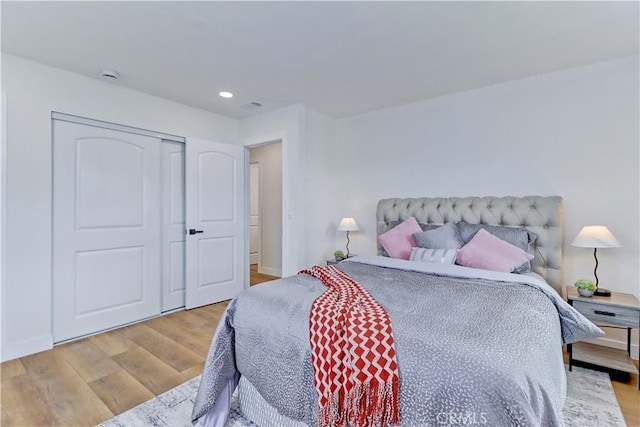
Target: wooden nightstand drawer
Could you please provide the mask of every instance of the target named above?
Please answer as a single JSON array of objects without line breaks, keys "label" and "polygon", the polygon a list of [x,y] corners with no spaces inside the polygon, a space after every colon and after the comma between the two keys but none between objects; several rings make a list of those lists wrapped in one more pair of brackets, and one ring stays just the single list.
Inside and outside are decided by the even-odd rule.
[{"label": "wooden nightstand drawer", "polygon": [[640,313],[637,309],[615,306],[607,304],[602,304],[573,300],[573,307],[590,320],[596,322],[606,322],[611,324],[633,328],[638,328],[640,325]]}]

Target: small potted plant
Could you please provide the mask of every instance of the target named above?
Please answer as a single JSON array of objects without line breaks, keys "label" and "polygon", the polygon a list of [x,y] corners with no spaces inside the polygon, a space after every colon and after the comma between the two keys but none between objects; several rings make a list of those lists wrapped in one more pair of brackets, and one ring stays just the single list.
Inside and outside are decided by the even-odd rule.
[{"label": "small potted plant", "polygon": [[339,262],[345,259],[345,255],[343,251],[339,250],[338,250],[334,252],[334,256],[336,261]]},{"label": "small potted plant", "polygon": [[578,293],[582,296],[587,297],[591,297],[597,288],[593,281],[586,279],[581,279],[575,282],[575,286],[578,290]]}]

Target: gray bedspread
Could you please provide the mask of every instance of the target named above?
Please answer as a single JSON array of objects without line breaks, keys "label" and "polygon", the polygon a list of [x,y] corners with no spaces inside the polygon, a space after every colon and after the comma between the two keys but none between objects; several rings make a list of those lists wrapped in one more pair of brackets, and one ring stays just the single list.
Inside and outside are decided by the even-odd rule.
[{"label": "gray bedspread", "polygon": [[[388,310],[392,323],[400,375],[400,413],[402,426],[479,425],[563,426],[562,409],[567,391],[561,344],[602,335],[601,331],[566,303],[550,288],[527,284],[434,275],[344,261],[339,267],[366,288]],[[313,383],[308,330],[310,308],[314,299],[326,289],[320,281],[307,275],[297,275],[253,287],[240,294],[229,304],[212,342],[193,412],[194,422],[210,409],[228,381],[237,371],[252,383],[267,402],[286,416],[316,426],[317,396]]]}]

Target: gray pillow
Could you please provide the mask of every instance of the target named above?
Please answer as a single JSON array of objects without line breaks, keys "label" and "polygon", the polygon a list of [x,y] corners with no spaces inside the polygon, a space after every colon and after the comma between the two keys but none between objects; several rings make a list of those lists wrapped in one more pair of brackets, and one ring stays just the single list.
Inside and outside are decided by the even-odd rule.
[{"label": "gray pillow", "polygon": [[468,243],[478,231],[482,228],[484,229],[493,235],[527,252],[530,252],[530,246],[534,243],[537,238],[537,234],[520,227],[510,227],[479,224],[472,224],[464,222],[458,222],[456,226],[460,238],[464,244]]},{"label": "gray pillow", "polygon": [[[529,253],[533,253],[533,245],[538,237],[537,234],[521,227],[512,227],[478,224],[472,224],[461,221],[455,224],[460,238],[464,244],[468,243],[478,231],[482,228],[497,237]],[[514,273],[522,273],[530,271],[530,263],[527,262],[514,270]]]},{"label": "gray pillow", "polygon": [[463,241],[459,237],[457,228],[454,223],[448,223],[435,229],[412,234],[420,248],[435,249],[459,249],[464,245]]},{"label": "gray pillow", "polygon": [[[419,225],[423,231],[432,230],[437,228],[441,226],[440,225],[436,225],[423,223],[419,223]],[[395,227],[405,221],[403,220],[400,220],[396,221],[391,221],[387,223],[387,227],[386,231],[387,231]]]}]

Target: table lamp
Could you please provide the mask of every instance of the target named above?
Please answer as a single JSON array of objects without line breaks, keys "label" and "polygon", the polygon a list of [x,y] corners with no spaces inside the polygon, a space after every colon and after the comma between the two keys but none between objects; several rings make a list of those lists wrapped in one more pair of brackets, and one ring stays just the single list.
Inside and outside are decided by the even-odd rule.
[{"label": "table lamp", "polygon": [[598,281],[597,270],[598,266],[597,251],[598,248],[607,248],[620,247],[622,246],[616,238],[609,230],[606,226],[596,225],[583,227],[571,244],[573,247],[581,247],[594,248],[594,255],[595,263],[594,274],[596,281],[596,290],[593,295],[600,296],[611,296],[611,291],[609,290],[598,287]]},{"label": "table lamp", "polygon": [[358,231],[359,228],[356,222],[353,218],[343,218],[337,227],[337,231],[346,231],[346,236],[347,240],[346,249],[347,250],[346,257],[349,258],[349,249],[348,247],[350,242],[349,237],[349,231]]}]

